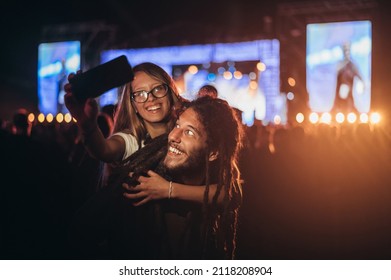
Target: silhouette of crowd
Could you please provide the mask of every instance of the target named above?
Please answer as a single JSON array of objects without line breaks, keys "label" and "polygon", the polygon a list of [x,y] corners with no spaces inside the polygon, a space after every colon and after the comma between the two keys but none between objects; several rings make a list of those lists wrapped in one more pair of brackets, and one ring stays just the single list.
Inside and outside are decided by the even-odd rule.
[{"label": "silhouette of crowd", "polygon": [[[246,127],[246,144],[240,159],[240,165],[244,180],[243,199],[238,228],[237,259],[391,259],[391,175],[391,145],[390,130],[381,125],[373,126],[369,124],[323,125],[278,127],[257,122],[251,127]],[[1,169],[2,181],[0,192],[0,259],[68,259],[66,234],[70,219],[76,210],[98,189],[101,163],[88,156],[80,142],[79,132],[75,123],[28,123],[25,112],[19,110],[12,121],[2,123],[0,132],[2,163]],[[111,115],[102,112],[102,124],[99,129],[110,131]]]}]

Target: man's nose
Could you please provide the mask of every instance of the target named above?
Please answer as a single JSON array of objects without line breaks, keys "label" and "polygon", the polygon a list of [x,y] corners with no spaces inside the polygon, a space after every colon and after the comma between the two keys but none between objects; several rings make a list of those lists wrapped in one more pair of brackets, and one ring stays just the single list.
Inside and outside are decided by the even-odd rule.
[{"label": "man's nose", "polygon": [[181,131],[183,131],[179,128],[176,127],[169,133],[168,140],[171,141],[179,143],[181,140],[181,133],[182,135]]}]

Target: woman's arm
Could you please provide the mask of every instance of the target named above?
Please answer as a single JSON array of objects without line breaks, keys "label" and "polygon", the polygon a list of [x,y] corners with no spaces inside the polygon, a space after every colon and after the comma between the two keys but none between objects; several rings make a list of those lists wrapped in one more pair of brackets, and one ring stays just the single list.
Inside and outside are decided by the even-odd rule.
[{"label": "woman's arm", "polygon": [[[166,199],[170,198],[171,199],[183,200],[192,202],[203,203],[205,186],[197,186],[180,184],[175,182],[171,182],[171,188],[170,186],[170,182],[165,179],[153,171],[148,171],[148,177],[140,176],[138,180],[140,184],[134,187],[130,186],[125,183],[122,186],[131,193],[124,193],[124,196],[130,199],[138,201],[133,203],[134,206],[140,206],[152,200]],[[217,188],[216,184],[209,185],[209,202],[211,202],[215,193]],[[223,203],[224,191],[222,190],[219,195],[217,202],[219,204]]]},{"label": "woman's arm", "polygon": [[[89,154],[95,158],[106,162],[121,161],[125,150],[125,141],[120,137],[113,137],[106,140],[97,124],[97,119],[99,111],[96,100],[91,98],[83,102],[76,99],[72,92],[71,84],[69,83],[64,86],[65,91],[67,92],[64,97],[66,106],[72,115],[77,120],[77,124],[83,136],[85,146]],[[73,78],[74,74],[69,74],[68,80]]]}]

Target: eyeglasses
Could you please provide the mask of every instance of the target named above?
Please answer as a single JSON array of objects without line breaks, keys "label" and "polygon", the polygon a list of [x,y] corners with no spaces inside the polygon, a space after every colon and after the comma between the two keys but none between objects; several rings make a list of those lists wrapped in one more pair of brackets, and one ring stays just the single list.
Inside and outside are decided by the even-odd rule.
[{"label": "eyeglasses", "polygon": [[162,84],[153,88],[152,90],[148,91],[143,90],[134,92],[131,95],[131,97],[135,102],[140,103],[144,103],[148,100],[149,94],[151,94],[156,98],[162,98],[166,96],[168,92],[168,87],[166,84]]}]

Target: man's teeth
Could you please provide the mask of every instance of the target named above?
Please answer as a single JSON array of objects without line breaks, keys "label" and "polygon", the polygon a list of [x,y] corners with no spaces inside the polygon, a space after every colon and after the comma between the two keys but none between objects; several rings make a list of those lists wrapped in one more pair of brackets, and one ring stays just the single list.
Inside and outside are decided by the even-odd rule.
[{"label": "man's teeth", "polygon": [[179,150],[171,146],[169,148],[169,151],[178,155],[180,155],[184,153]]},{"label": "man's teeth", "polygon": [[160,109],[160,106],[159,105],[155,105],[155,106],[148,107],[147,109],[148,111],[152,111],[155,110]]}]

